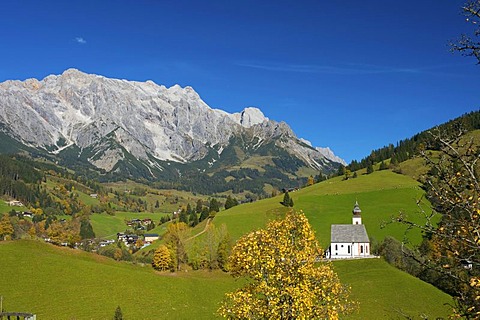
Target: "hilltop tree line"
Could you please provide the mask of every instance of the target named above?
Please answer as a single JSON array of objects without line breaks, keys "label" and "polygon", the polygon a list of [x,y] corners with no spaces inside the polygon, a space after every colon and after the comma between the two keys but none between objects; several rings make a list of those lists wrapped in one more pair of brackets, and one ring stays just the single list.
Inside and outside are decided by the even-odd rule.
[{"label": "hilltop tree line", "polygon": [[[353,160],[347,167],[348,170],[353,171],[370,167],[377,163],[391,159],[391,165],[395,165],[416,156],[420,155],[422,151],[426,149],[439,151],[441,146],[434,136],[429,133],[431,129],[417,134],[410,138],[399,141],[396,145],[390,144],[381,148],[372,151],[370,155],[359,161]],[[463,115],[459,117],[435,128],[447,135],[456,134],[460,128],[467,132],[480,129],[480,111],[475,111]],[[339,175],[345,174],[342,171]]]}]

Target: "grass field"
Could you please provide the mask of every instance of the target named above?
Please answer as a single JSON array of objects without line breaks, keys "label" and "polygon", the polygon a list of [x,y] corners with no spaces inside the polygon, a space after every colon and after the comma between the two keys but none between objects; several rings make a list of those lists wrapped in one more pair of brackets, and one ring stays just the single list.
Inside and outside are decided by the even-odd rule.
[{"label": "grass field", "polygon": [[[153,220],[157,224],[162,216],[166,215],[162,213],[155,213],[143,212],[139,213],[135,212],[116,212],[115,215],[101,214],[91,214],[90,219],[91,223],[96,236],[96,237],[100,238],[111,239],[116,238],[116,234],[119,232],[124,232],[127,227],[124,220],[130,220],[135,218],[140,219],[144,219],[149,218]],[[165,226],[160,226],[147,232],[148,233],[159,233]]]},{"label": "grass field", "polygon": [[[125,319],[215,319],[214,313],[225,292],[229,291],[242,284],[223,272],[193,271],[175,274],[155,272],[150,266],[135,265],[72,249],[55,247],[41,242],[23,240],[10,242],[0,242],[0,295],[4,297],[4,308],[9,311],[35,312],[39,319],[111,319],[117,306],[121,307]],[[357,199],[361,207],[363,221],[370,236],[380,241],[388,234],[402,240],[405,228],[398,224],[390,224],[382,229],[381,224],[400,211],[406,212],[413,220],[421,221],[415,202],[423,195],[416,180],[386,170],[344,181],[338,177],[291,193],[297,210],[303,210],[316,232],[316,236],[324,248],[329,244],[331,223],[351,223],[353,205]],[[334,266],[342,281],[352,287],[352,297],[360,302],[359,311],[346,319],[403,319],[405,314],[415,319],[443,317],[448,316],[451,298],[430,285],[392,267],[381,259],[334,261]],[[212,221],[217,227],[225,223],[233,240],[250,231],[264,226],[268,220],[282,216],[289,209],[282,206],[283,194],[276,197],[242,205],[220,212]],[[90,219],[98,237],[111,236],[127,228],[123,220],[134,218],[151,218],[158,222],[162,214],[121,212],[113,216],[102,214],[93,214]],[[408,237],[417,244],[421,239],[419,233],[412,233]],[[205,226],[205,221],[192,230],[192,235],[201,232]],[[165,225],[151,231],[161,233]]]},{"label": "grass field", "polygon": [[[5,310],[13,312],[34,312],[38,319],[111,319],[117,306],[121,307],[125,319],[216,319],[214,313],[225,293],[241,285],[242,281],[236,281],[227,274],[220,272],[197,271],[176,274],[166,273],[158,273],[148,266],[133,265],[77,250],[59,247],[35,241],[20,241],[0,242],[0,269],[2,273],[0,280],[0,292]],[[342,281],[352,286],[352,295],[360,304],[359,312],[348,317],[348,319],[402,319],[399,310],[414,317],[424,314],[431,318],[448,316],[448,308],[443,305],[452,301],[449,296],[430,286],[390,266],[380,259],[340,261],[333,263]]]},{"label": "grass field", "polygon": [[[291,193],[294,203],[295,210],[303,210],[315,231],[318,239],[324,248],[328,246],[330,239],[330,224],[347,224],[351,223],[353,205],[358,201],[362,210],[362,219],[370,237],[380,241],[387,235],[393,236],[399,240],[403,239],[406,228],[399,224],[385,224],[391,217],[403,212],[416,222],[422,222],[422,216],[418,214],[417,200],[421,198],[423,192],[416,181],[403,175],[396,174],[390,171],[382,171],[367,175],[361,175],[357,178],[344,181],[340,178],[331,179]],[[268,220],[280,216],[288,210],[280,203],[283,199],[283,194],[276,197],[235,207],[219,213],[214,220],[215,225],[225,224],[234,240],[250,230],[264,226]],[[421,240],[421,233],[412,231],[408,235],[410,242],[418,244]],[[424,208],[428,209],[428,203],[422,202]]]},{"label": "grass field", "polygon": [[446,294],[435,288],[431,285],[421,281],[416,278],[393,267],[381,259],[364,259],[353,261],[334,261],[335,268],[340,277],[342,283],[350,285],[352,289],[352,298],[360,302],[359,312],[346,318],[349,319],[407,319],[405,315],[409,315],[408,319],[432,319],[442,318],[449,314],[451,309],[448,305],[452,303],[452,299]]},{"label": "grass field", "polygon": [[220,272],[201,272],[174,274],[161,274],[154,272],[150,266],[143,267],[120,262],[74,249],[61,248],[35,241],[0,242],[0,268],[2,272],[0,279],[0,293],[4,300],[3,306],[7,311],[30,312],[37,314],[37,319],[111,319],[117,306],[121,307],[125,319],[212,319],[218,303],[222,299],[224,292],[231,290],[238,284],[227,275]]}]

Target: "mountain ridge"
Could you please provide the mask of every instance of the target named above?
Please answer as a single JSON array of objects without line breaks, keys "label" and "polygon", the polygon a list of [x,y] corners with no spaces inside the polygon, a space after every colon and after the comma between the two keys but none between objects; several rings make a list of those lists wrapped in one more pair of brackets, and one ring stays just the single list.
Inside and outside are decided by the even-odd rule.
[{"label": "mountain ridge", "polygon": [[[103,76],[84,73],[76,69],[68,69],[60,75],[50,75],[42,79],[10,80],[0,83],[0,123],[6,128],[3,132],[26,146],[42,150],[48,154],[62,157],[67,152],[77,152],[77,157],[84,159],[94,168],[107,172],[121,172],[121,163],[131,155],[130,166],[139,167],[138,160],[150,170],[165,170],[165,163],[191,164],[203,160],[213,149],[219,154],[211,161],[221,161],[222,153],[230,144],[234,137],[241,139],[248,137],[251,141],[244,146],[251,153],[274,141],[272,148],[282,150],[304,163],[301,165],[327,174],[345,162],[327,148],[315,148],[305,140],[299,139],[285,122],[277,122],[266,117],[259,108],[249,107],[235,114],[209,107],[190,85],[183,88],[176,84],[169,88],[150,81],[142,82],[108,78]],[[157,177],[152,171],[152,177]]]}]

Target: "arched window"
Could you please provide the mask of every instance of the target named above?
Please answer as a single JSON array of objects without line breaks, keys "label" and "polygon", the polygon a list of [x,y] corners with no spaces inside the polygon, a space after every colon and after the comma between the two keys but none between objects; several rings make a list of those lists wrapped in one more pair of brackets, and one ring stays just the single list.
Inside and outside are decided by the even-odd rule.
[{"label": "arched window", "polygon": [[338,245],[336,243],[335,248],[335,250],[338,250]]},{"label": "arched window", "polygon": [[363,254],[363,245],[361,245],[360,248],[360,253]]},{"label": "arched window", "polygon": [[346,246],[348,247],[348,254],[350,254],[350,246]]}]

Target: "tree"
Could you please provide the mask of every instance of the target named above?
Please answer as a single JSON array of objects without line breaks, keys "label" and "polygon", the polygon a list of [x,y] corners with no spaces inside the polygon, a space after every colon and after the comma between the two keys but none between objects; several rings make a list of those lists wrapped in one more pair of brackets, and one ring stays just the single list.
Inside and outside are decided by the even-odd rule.
[{"label": "tree", "polygon": [[85,239],[91,239],[95,238],[95,234],[91,225],[90,221],[86,219],[82,219],[80,225],[80,237],[82,240]]},{"label": "tree", "polygon": [[183,209],[183,207],[180,211],[179,216],[179,222],[182,222],[186,224],[188,223],[188,216],[186,210]]},{"label": "tree", "polygon": [[164,237],[166,245],[170,251],[172,258],[173,268],[179,270],[181,269],[182,264],[187,261],[187,256],[186,251],[185,244],[188,234],[188,225],[182,222],[172,223],[168,225],[166,233]]},{"label": "tree", "polygon": [[382,160],[379,167],[380,172],[382,170],[386,170],[388,169],[388,165]]},{"label": "tree", "polygon": [[218,212],[220,211],[220,207],[218,202],[215,198],[211,198],[210,200],[209,207],[209,212]]},{"label": "tree", "polygon": [[480,316],[480,178],[480,165],[478,161],[480,156],[480,148],[474,145],[473,139],[468,139],[460,135],[449,139],[441,137],[438,133],[434,135],[442,147],[440,154],[433,159],[424,151],[423,155],[431,169],[423,184],[432,205],[432,212],[420,208],[425,217],[425,224],[415,224],[403,215],[397,216],[397,221],[412,227],[421,229],[426,236],[422,246],[423,250],[422,254],[416,254],[417,261],[426,269],[448,280],[443,286],[454,296],[456,303],[454,310],[454,316],[477,320]]},{"label": "tree", "polygon": [[10,221],[8,214],[4,214],[2,217],[2,219],[0,221],[0,240],[10,239],[14,232],[14,230],[13,226]]},{"label": "tree", "polygon": [[198,201],[197,199],[196,208],[196,213],[200,213],[202,212],[203,204],[202,200],[200,198]]},{"label": "tree", "polygon": [[201,212],[200,216],[199,221],[202,221],[208,218],[210,213],[209,212],[209,208],[207,207],[203,207],[201,211]]},{"label": "tree", "polygon": [[238,205],[238,201],[230,196],[231,195],[228,195],[225,203],[225,210],[226,210],[237,205]]},{"label": "tree", "polygon": [[228,259],[231,248],[230,238],[229,234],[225,225],[221,225],[221,226],[218,233],[219,241],[217,249],[217,259],[219,268],[224,271],[228,271]]},{"label": "tree", "polygon": [[112,319],[117,320],[123,320],[123,316],[120,306],[117,306],[117,307],[115,311],[114,318]]},{"label": "tree", "polygon": [[348,299],[349,289],[341,284],[330,263],[323,263],[317,264],[317,259],[322,256],[322,251],[304,214],[291,211],[286,214],[285,219],[270,221],[266,228],[249,233],[238,240],[233,249],[229,259],[230,273],[235,277],[245,277],[249,279],[247,285],[231,293],[227,293],[218,313],[224,317],[234,319],[338,319],[341,314],[350,313],[356,304]]},{"label": "tree", "polygon": [[192,210],[189,216],[189,220],[190,226],[194,227],[195,226],[199,223],[199,219],[197,214],[196,212]]},{"label": "tree", "polygon": [[290,207],[290,197],[288,191],[286,191],[284,195],[283,201],[282,203],[283,205],[288,207],[289,205]]},{"label": "tree", "polygon": [[369,174],[370,174],[374,172],[374,169],[372,164],[370,164],[367,166],[366,173]]},{"label": "tree", "polygon": [[[454,42],[450,43],[452,51],[456,52],[456,51],[466,56],[472,56],[476,58],[480,65],[480,42],[479,42],[466,35],[462,35],[460,39]],[[474,1],[469,1],[466,5],[462,7],[464,15],[466,16],[466,21],[477,27],[474,33],[475,38],[480,36],[480,0],[476,0]]]},{"label": "tree", "polygon": [[167,246],[163,245],[160,245],[156,250],[153,257],[152,265],[154,269],[161,271],[172,270],[173,268],[171,256],[171,254]]},{"label": "tree", "polygon": [[186,212],[188,216],[189,215],[193,212],[191,207],[190,203],[188,203],[186,208]]},{"label": "tree", "polygon": [[310,175],[307,180],[307,186],[310,186],[314,184],[315,182],[314,177],[311,175]]}]

